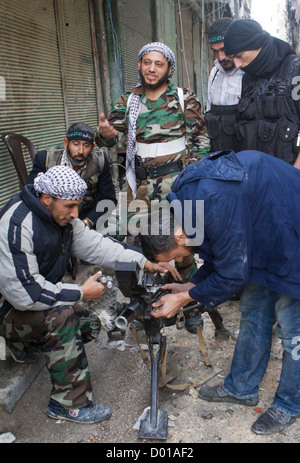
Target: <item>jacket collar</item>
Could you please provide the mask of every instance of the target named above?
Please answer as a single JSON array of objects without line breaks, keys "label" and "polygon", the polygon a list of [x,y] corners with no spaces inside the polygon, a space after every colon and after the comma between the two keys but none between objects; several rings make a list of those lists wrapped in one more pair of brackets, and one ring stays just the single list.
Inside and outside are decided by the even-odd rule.
[{"label": "jacket collar", "polygon": [[172,187],[172,192],[176,192],[185,184],[202,179],[216,179],[228,181],[236,181],[240,182],[243,178],[245,173],[244,168],[233,151],[229,150],[213,152],[199,161],[186,167],[176,179]]},{"label": "jacket collar", "polygon": [[235,67],[231,70],[229,72],[225,71],[221,64],[220,63],[218,59],[217,58],[214,62],[214,64],[216,68],[221,73],[225,75],[223,76],[231,76],[236,73],[238,74],[242,74],[243,75],[244,73],[245,72],[240,69],[238,69]]},{"label": "jacket collar", "polygon": [[50,213],[47,209],[39,200],[35,195],[35,191],[33,185],[25,185],[20,194],[21,198],[29,209],[43,221],[50,224],[55,227],[62,228],[57,224],[53,221]]}]

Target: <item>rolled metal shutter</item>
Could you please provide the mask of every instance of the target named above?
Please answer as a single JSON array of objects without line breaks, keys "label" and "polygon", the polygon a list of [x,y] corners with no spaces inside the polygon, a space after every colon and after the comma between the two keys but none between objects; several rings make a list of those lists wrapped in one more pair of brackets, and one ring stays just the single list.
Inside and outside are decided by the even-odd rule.
[{"label": "rolled metal shutter", "polygon": [[[33,142],[37,150],[50,148],[63,140],[68,125],[79,120],[85,122],[94,127],[98,124],[96,88],[88,0],[25,0],[0,0],[0,33],[1,41],[0,64],[0,135],[6,132],[13,132],[21,134]],[[2,207],[12,195],[19,191],[19,183],[15,169],[5,144],[0,140],[0,207]],[[25,159],[29,171],[32,165],[29,155]]]},{"label": "rolled metal shutter", "polygon": [[[61,140],[65,132],[65,120],[61,84],[61,80],[54,9],[52,0],[1,0],[0,7],[0,35],[1,39],[0,74],[5,80],[5,99],[0,100],[0,133],[9,132],[19,133],[30,139],[38,149],[46,148]],[[6,147],[1,139],[0,146],[0,207],[15,193],[19,190],[19,182],[12,162]],[[29,169],[31,164],[28,157]]]},{"label": "rolled metal shutter", "polygon": [[141,48],[146,44],[152,41],[151,3],[149,0],[124,0],[118,2],[117,8],[118,10],[118,26],[122,67],[124,91],[129,91],[137,84],[138,78],[138,54]]},{"label": "rolled metal shutter", "polygon": [[193,46],[194,58],[195,80],[195,91],[201,103],[202,107],[202,111],[204,112],[207,102],[207,96],[208,78],[210,69],[209,66],[209,62],[207,50],[209,50],[209,46],[207,38],[207,34],[202,34],[202,28],[201,26],[205,27],[205,25],[201,25],[199,20],[193,24]]},{"label": "rolled metal shutter", "polygon": [[62,78],[67,116],[67,126],[78,121],[85,122],[94,128],[99,124],[98,116],[94,61],[91,33],[89,8],[87,0],[74,0],[60,1],[55,2],[59,47],[61,60]]},{"label": "rolled metal shutter", "polygon": [[195,91],[194,78],[194,68],[193,45],[193,11],[187,8],[183,8],[179,5],[176,9],[177,37],[178,79],[179,86],[184,87],[188,87]]}]

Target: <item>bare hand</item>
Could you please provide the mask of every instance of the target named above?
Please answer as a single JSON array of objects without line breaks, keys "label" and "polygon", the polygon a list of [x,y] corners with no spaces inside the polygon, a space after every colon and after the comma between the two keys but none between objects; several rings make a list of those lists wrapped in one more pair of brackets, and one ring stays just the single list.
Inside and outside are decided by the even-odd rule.
[{"label": "bare hand", "polygon": [[157,271],[161,273],[165,273],[170,272],[170,273],[174,280],[181,281],[182,281],[182,279],[179,273],[175,267],[171,264],[168,262],[164,262],[154,263],[148,260],[147,259],[145,266],[145,270],[150,271],[148,272],[154,273]]},{"label": "bare hand", "polygon": [[109,139],[115,137],[117,133],[115,129],[109,122],[105,117],[104,113],[101,113],[100,117],[99,128],[99,132],[102,138],[107,139]]},{"label": "bare hand", "polygon": [[101,276],[102,272],[100,271],[93,275],[89,278],[86,280],[82,286],[83,294],[83,300],[91,300],[91,301],[100,299],[103,295],[104,290],[106,286],[102,283],[97,281],[97,279]]},{"label": "bare hand", "polygon": [[161,287],[161,289],[163,289],[171,291],[172,294],[177,294],[181,292],[187,291],[195,286],[193,283],[189,282],[188,283],[182,284],[178,283],[174,283],[166,284]]},{"label": "bare hand", "polygon": [[194,300],[189,296],[188,292],[183,292],[176,294],[168,294],[163,296],[156,302],[152,304],[153,309],[150,314],[155,318],[165,317],[166,318],[171,318],[176,315],[179,310],[189,302]]}]

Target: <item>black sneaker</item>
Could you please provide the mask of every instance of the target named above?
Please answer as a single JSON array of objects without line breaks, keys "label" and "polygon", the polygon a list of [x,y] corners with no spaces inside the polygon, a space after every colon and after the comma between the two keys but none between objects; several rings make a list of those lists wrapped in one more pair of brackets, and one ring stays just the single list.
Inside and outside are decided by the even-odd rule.
[{"label": "black sneaker", "polygon": [[100,422],[110,418],[111,414],[111,410],[109,408],[93,402],[85,407],[75,407],[71,409],[66,408],[57,402],[51,399],[48,406],[46,413],[50,418],[70,421],[83,424],[88,424]]},{"label": "black sneaker", "polygon": [[201,399],[212,402],[227,402],[239,404],[249,406],[253,406],[257,405],[258,401],[258,397],[244,399],[242,398],[237,398],[230,395],[225,392],[222,386],[215,386],[213,387],[202,387],[198,389],[198,395]]},{"label": "black sneaker", "polygon": [[16,362],[21,364],[26,363],[32,364],[36,363],[39,357],[39,353],[29,352],[24,348],[25,349],[18,349],[14,346],[12,345],[6,344],[6,347],[9,352],[14,360]]},{"label": "black sneaker", "polygon": [[296,418],[288,415],[285,413],[280,411],[276,407],[272,406],[257,419],[252,426],[251,429],[254,433],[259,434],[271,434],[277,432],[279,432],[296,421]]}]

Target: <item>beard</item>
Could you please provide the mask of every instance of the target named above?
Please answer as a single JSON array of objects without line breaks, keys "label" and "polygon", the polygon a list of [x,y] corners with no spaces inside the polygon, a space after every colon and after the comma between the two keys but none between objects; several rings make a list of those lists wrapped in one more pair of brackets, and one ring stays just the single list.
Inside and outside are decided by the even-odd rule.
[{"label": "beard", "polygon": [[225,71],[229,71],[233,69],[234,67],[235,69],[235,65],[233,60],[224,59],[223,61],[219,61],[220,64]]},{"label": "beard", "polygon": [[141,73],[141,81],[142,85],[145,89],[147,88],[153,90],[154,90],[161,87],[163,85],[168,82],[169,78],[169,68],[164,75],[155,83],[154,84],[150,84],[146,83],[143,75]]},{"label": "beard", "polygon": [[85,157],[82,155],[78,155],[72,156],[70,152],[68,146],[67,149],[67,155],[69,159],[72,164],[73,165],[79,167],[84,167],[87,162],[87,157]]}]

